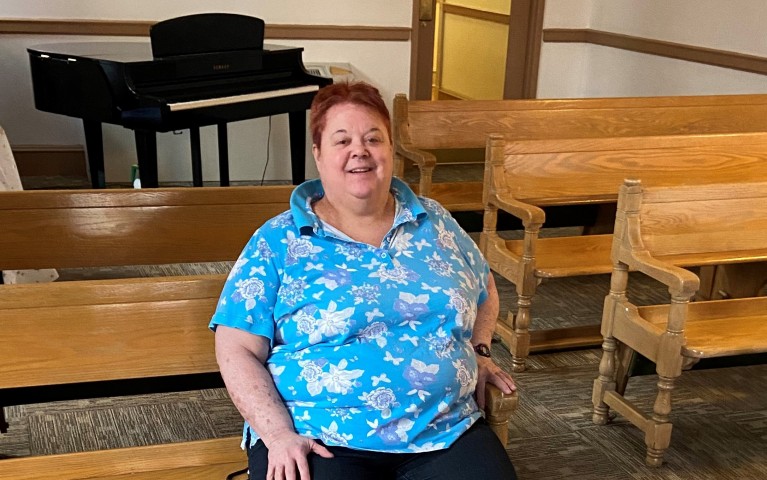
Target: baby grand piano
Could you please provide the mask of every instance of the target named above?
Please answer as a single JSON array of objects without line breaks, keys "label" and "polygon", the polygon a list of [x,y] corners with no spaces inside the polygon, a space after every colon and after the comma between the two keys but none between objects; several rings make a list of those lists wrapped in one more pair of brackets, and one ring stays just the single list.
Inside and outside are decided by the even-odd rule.
[{"label": "baby grand piano", "polygon": [[209,13],[179,17],[154,24],[150,30],[150,42],[92,42],[44,45],[28,48],[36,109],[83,119],[88,162],[93,188],[105,187],[102,123],[121,125],[134,131],[142,187],[158,186],[156,133],[189,129],[192,155],[193,185],[202,186],[202,176],[199,126],[218,125],[220,185],[229,185],[228,163],[227,122],[286,113],[289,119],[292,180],[296,184],[304,181],[306,128],[306,113],[317,90],[331,83],[330,79],[309,74],[302,64],[302,48],[264,45],[264,21],[258,18],[235,14]]}]

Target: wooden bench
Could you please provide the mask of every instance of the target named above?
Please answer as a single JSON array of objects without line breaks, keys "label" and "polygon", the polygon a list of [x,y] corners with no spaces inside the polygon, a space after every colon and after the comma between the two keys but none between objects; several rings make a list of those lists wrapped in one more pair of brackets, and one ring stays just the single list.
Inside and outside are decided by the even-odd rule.
[{"label": "wooden bench", "polygon": [[[393,135],[395,147],[396,172],[402,178],[406,163],[418,167],[420,178],[414,189],[437,200],[460,218],[467,227],[479,229],[479,220],[464,212],[482,211],[482,182],[472,181],[432,183],[432,174],[437,165],[448,161],[461,163],[482,162],[486,136],[493,133],[504,134],[509,140],[584,138],[688,134],[754,132],[767,131],[767,94],[557,99],[439,101],[409,101],[404,94],[395,95],[393,113]],[[701,274],[703,283],[698,297],[707,299],[754,295],[767,280],[763,266],[728,266],[707,266]],[[588,233],[612,233],[614,205],[607,205],[596,209],[587,206],[558,208],[546,207],[556,225],[587,225]],[[517,222],[509,222],[508,216],[501,216],[506,228],[519,228]]]},{"label": "wooden bench", "polygon": [[[708,185],[687,185],[674,188],[644,187],[643,182],[628,179],[621,188],[611,254],[613,264],[610,291],[605,301],[602,321],[603,353],[593,391],[594,423],[607,424],[610,407],[644,431],[647,448],[646,463],[652,466],[660,465],[671,438],[671,396],[675,380],[683,370],[702,359],[767,352],[767,297],[689,303],[699,286],[699,277],[678,265],[738,263],[746,259],[767,259],[767,182]],[[644,356],[656,363],[658,378],[658,391],[650,416],[623,397],[627,381],[624,355],[615,355],[619,345]],[[670,303],[663,305],[637,307],[626,298],[629,268],[647,275],[668,287]]]},{"label": "wooden bench", "polygon": [[[92,280],[0,286],[0,324],[8,333],[0,338],[0,407],[44,401],[182,390],[222,385],[215,360],[212,335],[206,328],[226,277],[219,275]],[[0,221],[4,226],[4,235],[0,236],[0,268],[64,268],[234,261],[257,225],[287,208],[292,187],[245,187],[237,188],[130,190],[87,190],[0,192]],[[137,478],[221,478],[247,464],[236,437],[173,444],[47,456],[35,456],[0,460],[0,479],[39,478],[55,470],[57,478]]]},{"label": "wooden bench", "polygon": [[[213,337],[207,327],[226,278],[225,274],[91,280],[0,286],[0,324],[6,333],[0,337],[0,407],[65,399],[183,390],[223,386],[215,359]],[[64,268],[234,261],[257,226],[286,209],[293,186],[267,187],[191,188],[132,190],[80,190],[0,192],[0,221],[5,227],[0,239],[0,268]],[[139,475],[131,478],[209,478],[208,473],[233,471],[245,461],[236,438],[212,440],[94,452],[0,460],[0,479],[32,478],[55,464],[58,478],[120,478],[128,473]],[[506,439],[509,416],[516,405],[516,396],[503,396],[499,390],[489,386],[487,416],[500,437]]]},{"label": "wooden bench", "polygon": [[[82,480],[86,479],[101,480],[158,480],[225,479],[227,475],[247,467],[247,460],[240,446],[241,436],[179,443],[64,454],[13,458],[0,460],[0,480],[34,480],[53,477],[62,480]],[[246,479],[244,475],[235,478]]]},{"label": "wooden bench", "polygon": [[[487,151],[484,226],[480,239],[480,246],[492,269],[514,284],[518,295],[517,312],[499,320],[496,331],[510,347],[515,371],[523,371],[532,343],[539,349],[598,345],[601,340],[597,325],[563,330],[537,330],[532,340],[529,332],[531,303],[538,283],[544,279],[609,273],[613,267],[609,257],[612,235],[583,235],[553,238],[538,238],[546,219],[542,206],[615,202],[621,182],[628,177],[640,177],[647,186],[701,185],[713,183],[749,181],[767,177],[767,132],[725,135],[691,135],[651,137],[510,141],[496,135],[488,138]],[[524,226],[524,238],[520,240],[504,240],[495,229],[499,209],[520,218]],[[760,261],[764,259],[745,257],[741,261]]]},{"label": "wooden bench", "polygon": [[414,101],[401,94],[396,94],[393,106],[393,137],[395,148],[396,170],[401,177],[406,165],[413,164],[419,169],[418,191],[439,201],[451,211],[482,210],[482,182],[454,182],[432,183],[433,172],[438,163],[435,151],[457,150],[457,154],[448,161],[462,163],[482,162],[483,157],[472,153],[485,147],[486,135],[498,133],[515,140],[612,137],[627,136],[654,136],[678,134],[756,132],[767,131],[767,94],[691,96],[508,100]]}]

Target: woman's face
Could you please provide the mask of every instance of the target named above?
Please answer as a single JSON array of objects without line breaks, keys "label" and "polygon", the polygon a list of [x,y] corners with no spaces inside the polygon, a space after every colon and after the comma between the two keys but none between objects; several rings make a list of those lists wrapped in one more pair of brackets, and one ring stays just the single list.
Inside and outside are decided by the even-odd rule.
[{"label": "woman's face", "polygon": [[326,123],[321,135],[321,147],[313,145],[313,153],[324,189],[329,195],[350,196],[359,199],[376,199],[388,192],[391,181],[393,165],[393,149],[384,121],[372,110],[363,106],[347,103],[332,106],[326,113]]}]

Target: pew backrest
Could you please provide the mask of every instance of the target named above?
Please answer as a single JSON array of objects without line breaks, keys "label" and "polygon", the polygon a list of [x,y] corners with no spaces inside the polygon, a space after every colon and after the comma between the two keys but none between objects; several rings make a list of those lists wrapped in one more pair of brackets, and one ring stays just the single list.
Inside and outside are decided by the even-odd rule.
[{"label": "pew backrest", "polygon": [[497,133],[520,139],[571,138],[586,138],[697,133],[727,133],[759,131],[766,127],[767,94],[664,97],[588,98],[574,99],[426,101],[409,99],[403,94],[396,94],[394,102],[394,139],[417,149],[482,148],[488,134]]},{"label": "pew backrest", "polygon": [[292,186],[266,186],[262,187],[235,187],[93,190],[41,190],[18,192],[0,192],[0,224],[4,227],[0,238],[0,269],[45,268],[65,268],[224,261],[234,261],[250,236],[264,221],[288,209]]},{"label": "pew backrest", "polygon": [[416,164],[420,170],[419,190],[424,194],[430,194],[432,170],[437,163],[434,151],[445,149],[484,149],[488,134],[501,134],[513,140],[654,136],[692,134],[753,132],[767,131],[767,95],[732,95],[569,99],[434,101],[410,101],[404,94],[398,94],[394,99],[393,133],[397,163],[396,171],[402,175],[405,160]]},{"label": "pew backrest", "polygon": [[[684,185],[675,188],[645,187],[643,181],[626,180],[621,188],[618,220],[616,224],[617,235],[613,248],[613,260],[626,263],[630,266],[638,265],[637,258],[646,259],[648,255],[675,264],[701,265],[746,259],[753,261],[767,260],[767,182],[762,181],[713,184],[704,186]],[[765,176],[753,178],[761,180]]]},{"label": "pew backrest", "polygon": [[[205,328],[212,315],[225,280],[225,275],[191,275],[182,277],[165,277],[57,282],[46,284],[9,285],[0,287],[0,324],[5,332],[0,339],[0,389],[46,386],[211,373],[218,371],[213,348],[213,335]],[[7,394],[0,391],[1,405],[16,404]]]},{"label": "pew backrest", "polygon": [[487,202],[492,203],[494,198],[505,197],[538,206],[609,202],[617,201],[619,187],[625,178],[639,178],[647,186],[697,185],[745,181],[767,177],[767,133],[744,133],[740,134],[725,134],[604,138],[582,139],[510,141],[498,135],[492,136],[487,140],[487,153],[485,194]]}]

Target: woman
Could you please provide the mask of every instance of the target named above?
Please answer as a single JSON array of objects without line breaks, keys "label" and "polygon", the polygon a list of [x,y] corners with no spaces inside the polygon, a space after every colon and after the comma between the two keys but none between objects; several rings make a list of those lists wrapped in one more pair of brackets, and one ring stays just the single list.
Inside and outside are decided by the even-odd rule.
[{"label": "woman", "polygon": [[404,183],[392,177],[393,153],[389,113],[377,89],[364,83],[340,83],[320,89],[312,104],[310,125],[314,156],[320,179],[305,182],[294,190],[289,210],[266,223],[251,238],[229,276],[210,326],[215,329],[217,359],[229,394],[246,421],[243,443],[248,452],[251,479],[403,479],[516,478],[503,447],[480,416],[485,382],[490,381],[508,394],[515,389],[513,380],[487,357],[474,352],[487,353],[498,312],[498,297],[490,270],[472,240],[435,201],[416,197]]}]

